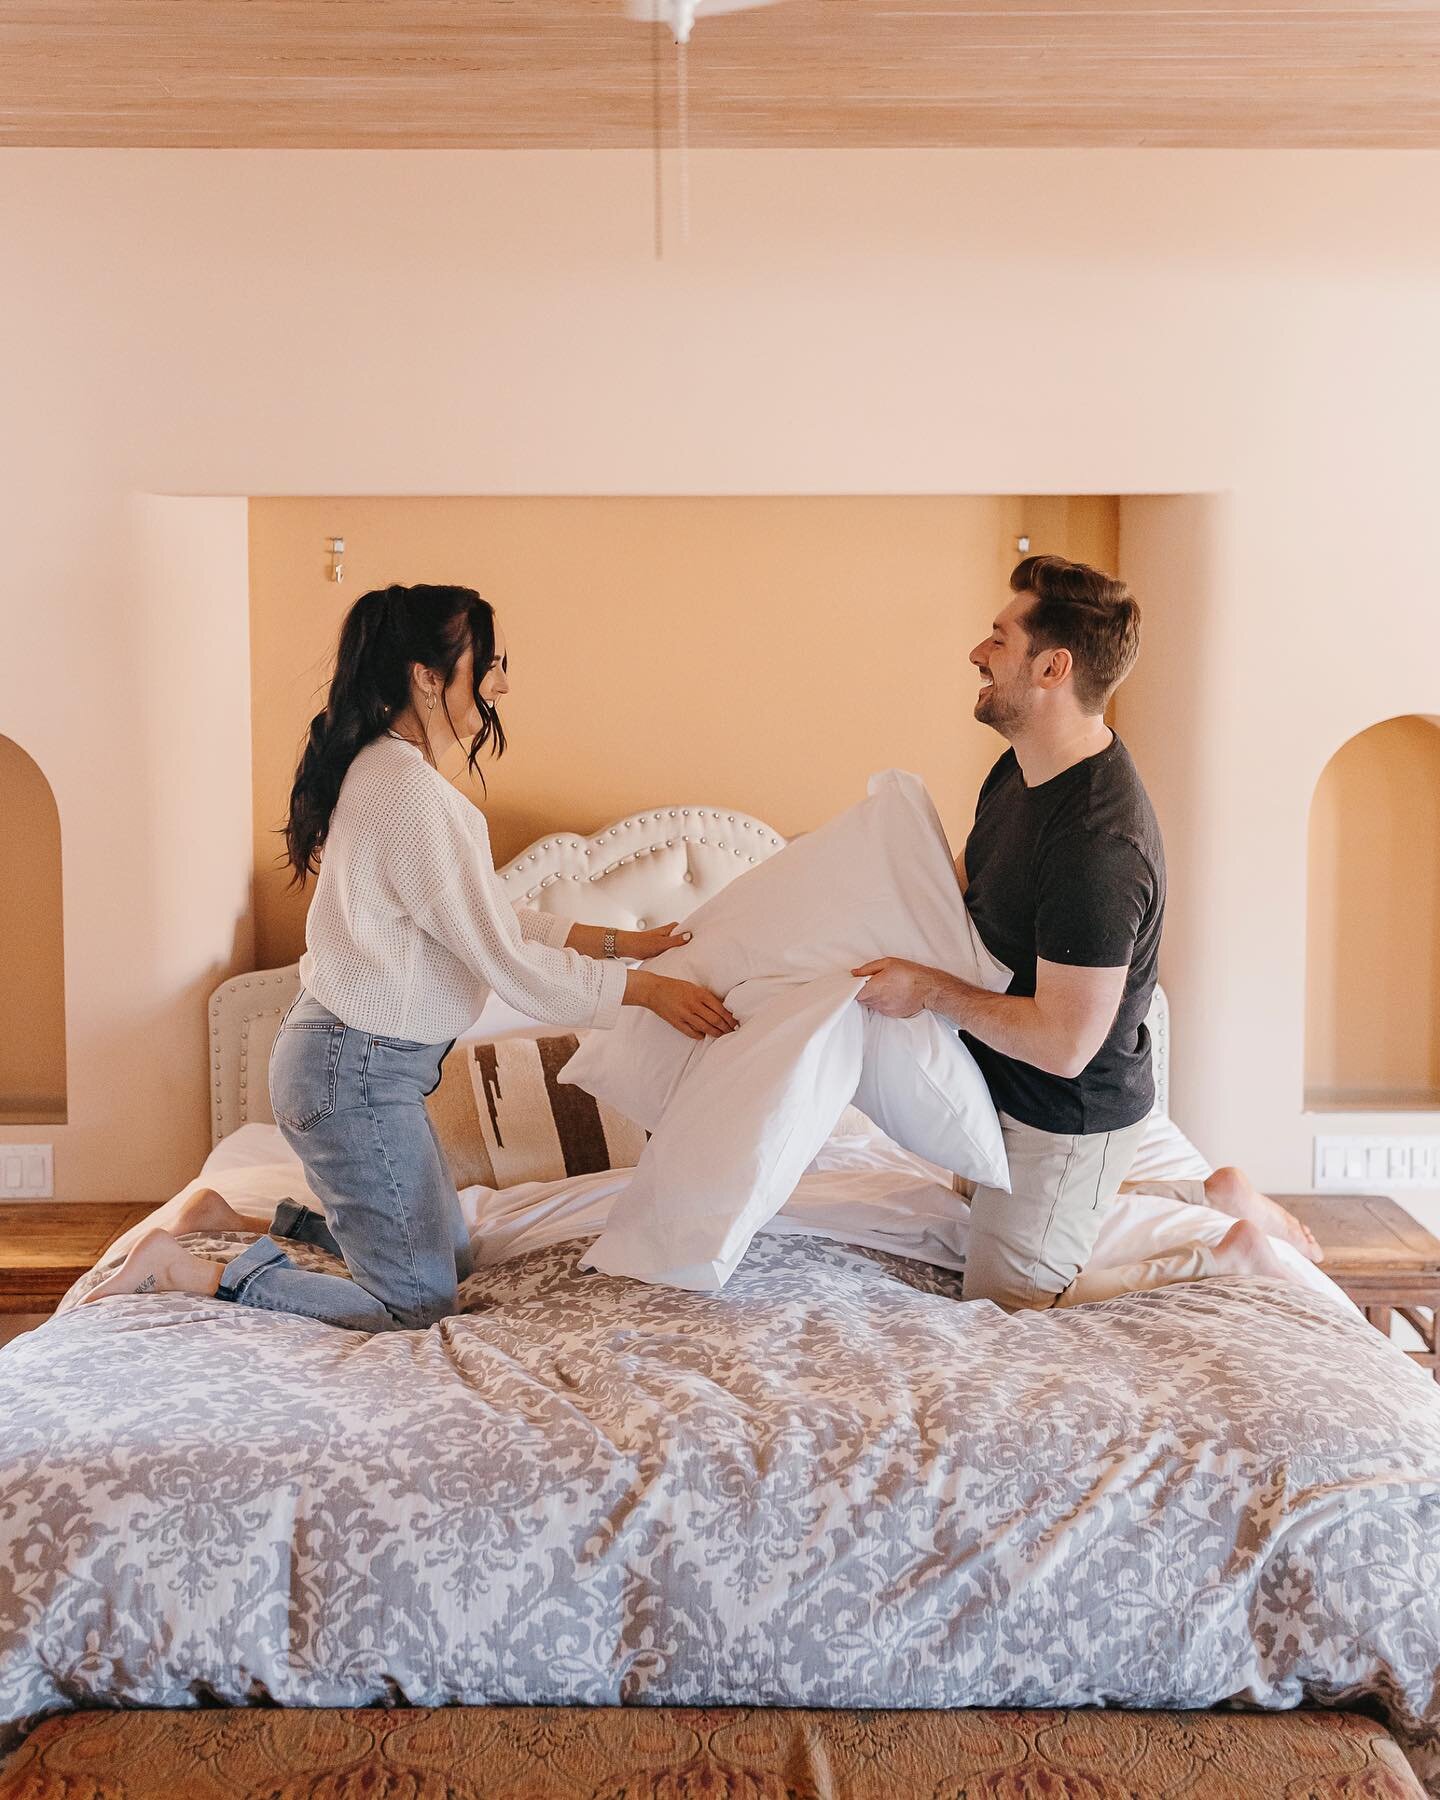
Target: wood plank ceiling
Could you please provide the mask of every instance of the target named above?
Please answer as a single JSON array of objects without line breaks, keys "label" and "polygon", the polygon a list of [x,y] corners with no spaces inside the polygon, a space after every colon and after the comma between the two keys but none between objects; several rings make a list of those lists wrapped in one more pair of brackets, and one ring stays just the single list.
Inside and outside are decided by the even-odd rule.
[{"label": "wood plank ceiling", "polygon": [[[989,0],[785,0],[760,11],[698,20],[689,54],[689,134],[694,147],[1109,146],[1440,147],[1440,0]],[[506,148],[638,147],[652,142],[657,78],[668,128],[675,109],[674,48],[659,29],[628,21],[618,0],[6,0],[0,6],[0,145],[141,147]]]}]

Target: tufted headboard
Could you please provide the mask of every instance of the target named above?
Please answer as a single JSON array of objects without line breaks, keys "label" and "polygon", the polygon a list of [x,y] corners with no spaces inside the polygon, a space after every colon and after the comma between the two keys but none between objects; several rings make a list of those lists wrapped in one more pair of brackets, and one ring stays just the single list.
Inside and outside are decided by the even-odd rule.
[{"label": "tufted headboard", "polygon": [[[499,871],[514,900],[568,918],[620,928],[640,928],[687,916],[737,876],[783,847],[785,840],[757,818],[725,808],[677,806],[649,810],[621,820],[588,838],[569,833],[553,835],[532,845]],[[209,1004],[212,1144],[249,1122],[272,1123],[267,1077],[270,1051],[284,1013],[299,987],[295,964],[234,977],[216,989]],[[1158,988],[1148,1020],[1154,1048],[1157,1112],[1168,1112],[1169,1006]]]}]

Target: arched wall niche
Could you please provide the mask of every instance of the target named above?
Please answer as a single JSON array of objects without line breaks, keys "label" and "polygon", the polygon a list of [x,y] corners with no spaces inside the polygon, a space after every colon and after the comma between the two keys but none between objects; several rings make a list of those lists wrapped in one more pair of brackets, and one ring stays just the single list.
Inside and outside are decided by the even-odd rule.
[{"label": "arched wall niche", "polygon": [[60,822],[53,791],[38,764],[13,740],[0,734],[0,841],[4,847],[3,877],[0,881],[0,1116],[0,1125],[64,1124],[67,1116],[63,917]]},{"label": "arched wall niche", "polygon": [[1305,1100],[1308,1110],[1430,1111],[1440,1108],[1440,718],[1411,714],[1381,720],[1348,740],[1325,764],[1311,802],[1308,854],[1306,1062]]}]

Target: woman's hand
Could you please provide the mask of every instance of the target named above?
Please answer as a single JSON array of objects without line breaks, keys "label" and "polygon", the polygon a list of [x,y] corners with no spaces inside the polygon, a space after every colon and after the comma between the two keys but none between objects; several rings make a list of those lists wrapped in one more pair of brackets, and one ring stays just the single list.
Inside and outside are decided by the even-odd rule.
[{"label": "woman's hand", "polygon": [[736,1029],[739,1023],[718,997],[700,985],[638,970],[630,970],[627,979],[625,1003],[643,1006],[691,1039],[724,1036]]},{"label": "woman's hand", "polygon": [[640,960],[652,959],[668,950],[680,947],[689,942],[692,934],[688,931],[681,931],[676,921],[661,926],[641,931],[617,931],[616,936],[616,948],[618,957]]}]

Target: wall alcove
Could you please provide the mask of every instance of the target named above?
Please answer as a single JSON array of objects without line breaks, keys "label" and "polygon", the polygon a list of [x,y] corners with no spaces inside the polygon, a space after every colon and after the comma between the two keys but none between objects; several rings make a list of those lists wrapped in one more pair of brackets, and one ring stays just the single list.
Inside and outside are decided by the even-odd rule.
[{"label": "wall alcove", "polygon": [[1307,937],[1306,1103],[1309,1110],[1429,1110],[1440,1108],[1440,720],[1409,714],[1375,724],[1346,742],[1326,764],[1313,795],[1309,827]]},{"label": "wall alcove", "polygon": [[13,740],[0,735],[0,840],[4,845],[3,877],[0,881],[0,1045],[0,1125],[63,1124],[66,1120],[66,1065],[61,847],[58,809],[48,781],[35,761]]}]

